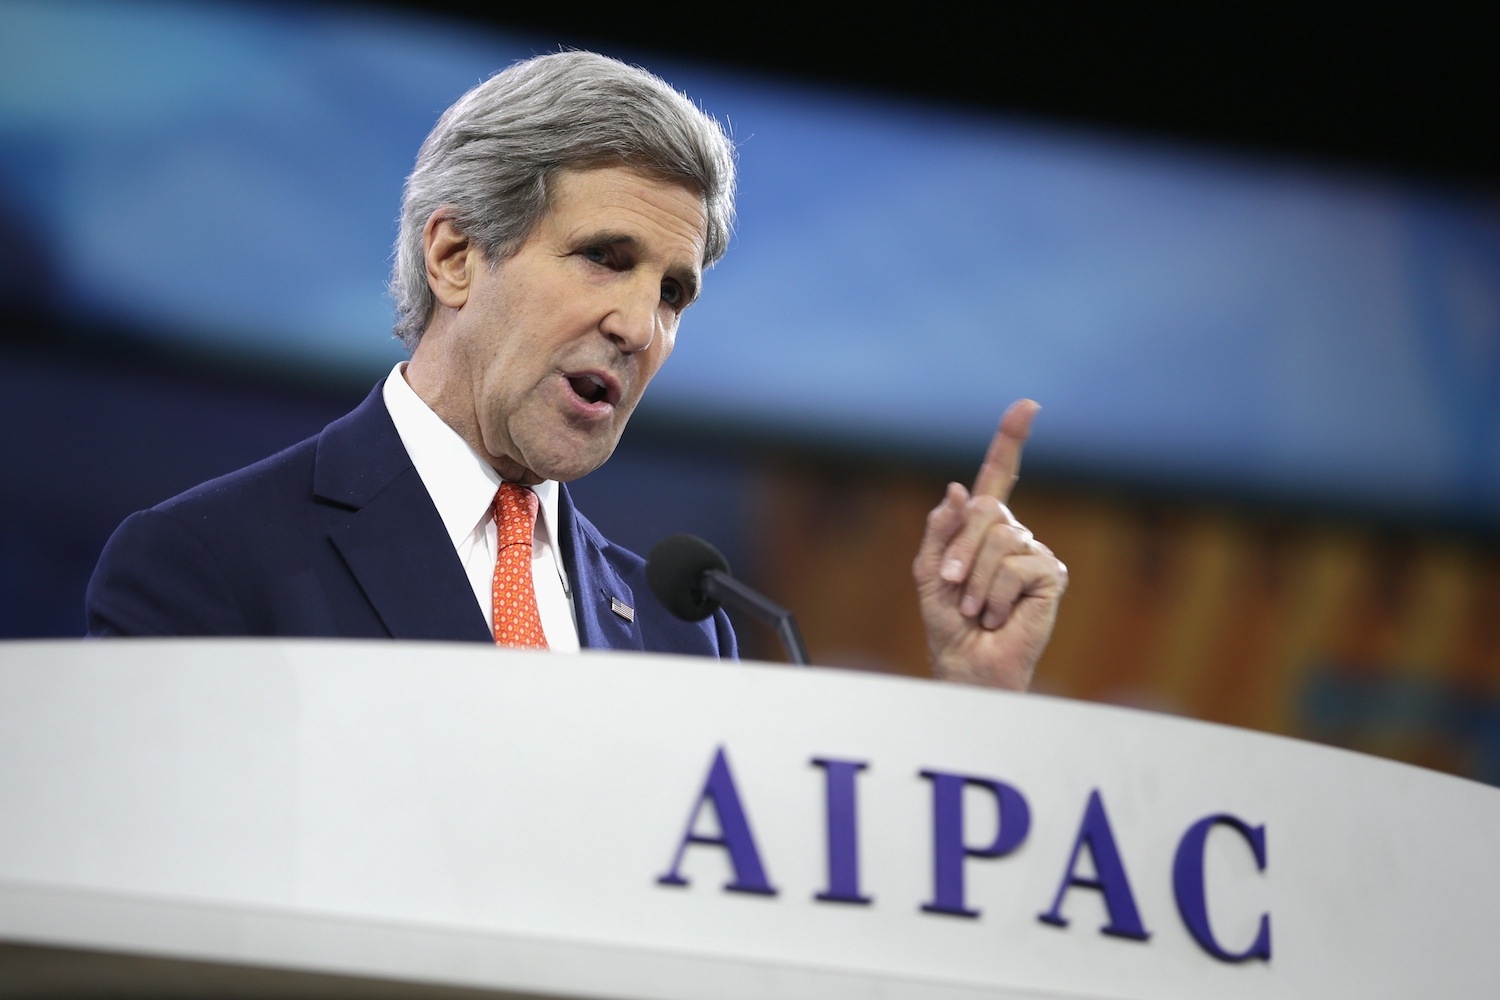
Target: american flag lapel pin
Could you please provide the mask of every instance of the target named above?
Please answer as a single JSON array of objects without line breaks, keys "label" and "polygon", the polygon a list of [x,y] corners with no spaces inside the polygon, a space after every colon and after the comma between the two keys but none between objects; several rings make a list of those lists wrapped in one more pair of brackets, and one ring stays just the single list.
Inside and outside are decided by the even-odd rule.
[{"label": "american flag lapel pin", "polygon": [[634,609],[621,601],[617,598],[611,597],[610,602],[610,610],[625,621],[633,623],[635,615]]}]

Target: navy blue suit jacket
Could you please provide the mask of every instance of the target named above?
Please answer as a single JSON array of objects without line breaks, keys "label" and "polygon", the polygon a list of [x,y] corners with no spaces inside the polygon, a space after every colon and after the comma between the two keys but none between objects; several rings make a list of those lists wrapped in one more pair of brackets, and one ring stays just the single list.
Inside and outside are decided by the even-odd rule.
[{"label": "navy blue suit jacket", "polygon": [[[354,410],[313,437],[245,469],[207,483],[125,520],[107,543],[89,585],[86,603],[89,635],[297,636],[362,637],[493,642],[490,630],[438,514],[392,423],[381,393],[382,383]],[[731,657],[737,653],[732,630],[722,611],[702,622],[688,623],[671,616],[649,591],[642,558],[609,542],[576,510],[565,488],[559,489],[559,542],[568,573],[582,646]],[[634,610],[634,622],[611,610],[612,599]]]}]

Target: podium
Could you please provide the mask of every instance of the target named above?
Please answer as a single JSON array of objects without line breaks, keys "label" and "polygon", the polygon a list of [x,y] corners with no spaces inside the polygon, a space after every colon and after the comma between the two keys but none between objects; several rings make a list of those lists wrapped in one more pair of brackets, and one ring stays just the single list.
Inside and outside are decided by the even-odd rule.
[{"label": "podium", "polygon": [[1419,769],[1307,743],[1138,711],[844,671],[613,653],[562,656],[456,645],[302,640],[114,640],[0,645],[0,996],[735,998],[1348,998],[1500,996],[1500,962],[1490,940],[1500,923],[1500,790]]}]

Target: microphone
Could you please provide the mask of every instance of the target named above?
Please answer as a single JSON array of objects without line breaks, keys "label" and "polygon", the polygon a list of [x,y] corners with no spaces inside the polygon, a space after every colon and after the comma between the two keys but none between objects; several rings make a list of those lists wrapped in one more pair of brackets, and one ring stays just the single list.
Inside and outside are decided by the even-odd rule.
[{"label": "microphone", "polygon": [[646,573],[650,587],[662,604],[675,616],[688,621],[700,621],[725,604],[772,627],[780,638],[791,662],[805,666],[811,663],[792,612],[732,577],[725,557],[709,543],[691,534],[679,534],[663,539],[652,548],[647,560]]}]

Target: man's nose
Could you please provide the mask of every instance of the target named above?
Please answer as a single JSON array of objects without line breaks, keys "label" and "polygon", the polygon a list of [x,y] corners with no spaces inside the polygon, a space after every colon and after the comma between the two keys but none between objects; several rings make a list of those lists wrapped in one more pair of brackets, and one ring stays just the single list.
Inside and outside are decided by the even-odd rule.
[{"label": "man's nose", "polygon": [[647,349],[658,334],[660,291],[657,282],[631,282],[629,287],[623,288],[605,317],[600,329],[626,354],[631,354]]}]

